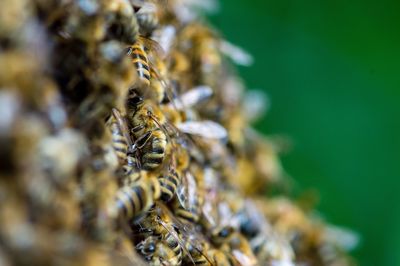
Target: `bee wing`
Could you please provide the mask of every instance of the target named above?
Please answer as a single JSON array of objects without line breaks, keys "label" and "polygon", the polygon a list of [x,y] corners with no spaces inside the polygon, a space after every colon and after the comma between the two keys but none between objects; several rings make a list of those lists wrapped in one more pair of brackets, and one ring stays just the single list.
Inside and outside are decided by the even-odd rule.
[{"label": "bee wing", "polygon": [[235,63],[238,65],[245,66],[250,66],[254,63],[254,59],[253,56],[242,48],[235,45],[225,40],[221,40],[223,41],[220,41],[220,49],[223,54],[228,57]]},{"label": "bee wing", "polygon": [[129,134],[130,131],[129,130],[127,124],[125,120],[121,115],[119,111],[115,108],[112,109],[112,114],[117,121],[121,131],[122,131],[122,133],[126,139],[129,146],[129,148],[131,148],[133,144],[133,143]]},{"label": "bee wing", "polygon": [[160,45],[167,54],[168,54],[170,50],[174,40],[175,34],[176,36],[176,31],[175,27],[171,25],[166,25],[168,26],[163,27],[160,29],[155,31],[153,35],[155,36],[153,37]]},{"label": "bee wing", "polygon": [[257,265],[257,259],[252,255],[248,255],[240,251],[240,250],[235,249],[233,250],[232,251],[233,257],[238,261],[240,265],[252,266]]},{"label": "bee wing", "polygon": [[140,43],[142,44],[144,48],[149,50],[153,53],[155,53],[155,56],[162,58],[165,58],[165,52],[158,42],[152,39],[141,36],[139,38]]},{"label": "bee wing", "polygon": [[185,108],[190,108],[211,97],[213,93],[213,90],[208,86],[203,85],[192,88],[191,90],[190,90],[184,93],[180,96],[180,101],[175,103],[178,110],[181,110]]},{"label": "bee wing", "polygon": [[347,251],[350,251],[357,247],[360,241],[360,235],[354,231],[351,231],[353,230],[347,228],[330,225],[328,226],[327,226],[325,230],[324,235],[325,240],[334,244],[338,246]]},{"label": "bee wing", "polygon": [[178,129],[185,133],[193,135],[197,135],[205,138],[216,139],[220,139],[222,140],[227,138],[228,134],[225,128],[221,125],[213,121],[209,120],[205,120],[201,121],[188,121],[181,123],[177,125]]},{"label": "bee wing", "polygon": [[267,112],[270,107],[270,102],[268,96],[263,91],[259,90],[251,90],[247,92],[246,92],[244,96],[243,105],[244,113],[247,118],[251,121],[255,121],[261,117]]},{"label": "bee wing", "polygon": [[187,172],[186,175],[185,175],[188,182],[188,205],[191,206],[195,205],[195,203],[194,202],[198,200],[197,188],[197,184],[195,179],[193,175],[189,172]]},{"label": "bee wing", "polygon": [[177,190],[177,198],[180,204],[183,208],[187,210],[189,207],[189,203],[188,205],[189,199],[189,191],[188,187],[189,187],[188,181],[185,174],[184,176],[183,174],[181,183],[179,186]]}]

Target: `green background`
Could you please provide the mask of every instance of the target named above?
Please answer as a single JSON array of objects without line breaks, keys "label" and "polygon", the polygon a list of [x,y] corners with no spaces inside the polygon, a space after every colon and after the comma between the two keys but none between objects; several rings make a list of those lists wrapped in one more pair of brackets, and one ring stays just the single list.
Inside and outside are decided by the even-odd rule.
[{"label": "green background", "polygon": [[225,0],[220,3],[221,11],[212,17],[213,23],[228,40],[245,48],[255,57],[255,64],[249,68],[238,68],[249,88],[264,88],[271,100],[271,109],[257,127],[267,134],[280,134],[289,136],[293,144],[291,151],[282,156],[283,166],[301,189],[316,188],[319,192],[320,200],[317,207],[330,222],[352,228],[361,235],[361,242],[354,254],[360,265],[400,265],[400,178],[400,137],[399,101],[400,97],[400,1],[337,0],[333,1],[291,0]]}]

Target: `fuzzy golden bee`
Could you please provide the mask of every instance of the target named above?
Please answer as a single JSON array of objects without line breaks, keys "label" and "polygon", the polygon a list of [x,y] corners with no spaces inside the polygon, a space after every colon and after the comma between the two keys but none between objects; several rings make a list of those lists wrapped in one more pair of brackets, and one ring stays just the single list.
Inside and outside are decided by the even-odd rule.
[{"label": "fuzzy golden bee", "polygon": [[162,127],[162,123],[164,123],[162,114],[157,107],[150,102],[145,100],[133,92],[127,103],[129,115],[128,116],[131,126],[131,130],[132,134],[136,140],[140,140],[146,138],[146,142],[140,150],[141,154],[141,168],[148,170],[152,170],[160,166],[164,159],[167,146],[167,136]]}]

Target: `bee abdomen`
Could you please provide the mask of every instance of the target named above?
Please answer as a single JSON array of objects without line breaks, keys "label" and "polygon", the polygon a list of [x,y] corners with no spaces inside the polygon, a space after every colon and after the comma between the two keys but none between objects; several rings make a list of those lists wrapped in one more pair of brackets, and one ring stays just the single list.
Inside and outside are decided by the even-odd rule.
[{"label": "bee abdomen", "polygon": [[153,30],[157,28],[158,24],[158,19],[154,13],[143,13],[139,12],[137,15],[137,20],[140,26],[140,31],[144,34],[151,34]]},{"label": "bee abdomen", "polygon": [[149,180],[151,189],[153,194],[153,200],[155,201],[159,199],[161,195],[161,188],[159,180],[155,178],[152,178]]},{"label": "bee abdomen", "polygon": [[142,159],[143,169],[148,170],[152,170],[158,167],[162,163],[165,156],[165,154],[166,140],[158,137],[153,137],[151,141],[151,147],[150,147],[148,152],[143,155]]},{"label": "bee abdomen", "polygon": [[127,155],[127,162],[123,167],[123,171],[124,175],[129,176],[133,173],[138,170],[140,164],[137,159],[137,158],[132,155]]},{"label": "bee abdomen", "polygon": [[124,186],[117,192],[116,197],[116,206],[118,210],[118,214],[129,219],[135,216],[141,212],[148,210],[153,204],[152,196],[150,195],[151,191],[147,189],[147,185],[145,182],[141,182],[133,186]]},{"label": "bee abdomen", "polygon": [[178,217],[194,223],[195,223],[199,220],[199,216],[198,212],[194,209],[195,208],[187,210],[180,206],[179,208],[175,210],[175,212]]},{"label": "bee abdomen", "polygon": [[127,142],[125,138],[122,134],[118,125],[114,122],[112,122],[110,126],[110,127],[112,134],[112,146],[120,163],[121,164],[125,163],[125,162],[127,158],[128,146]]},{"label": "bee abdomen", "polygon": [[179,176],[175,171],[171,171],[168,175],[159,177],[159,180],[161,188],[161,199],[166,202],[170,201],[173,197],[177,189],[177,188],[181,181]]},{"label": "bee abdomen", "polygon": [[179,243],[176,239],[172,234],[168,233],[165,239],[165,240],[168,245],[173,251],[176,256],[176,258],[179,264],[182,262],[182,248]]},{"label": "bee abdomen", "polygon": [[146,53],[143,48],[139,43],[134,43],[136,44],[132,45],[131,50],[130,52],[132,57],[132,61],[134,64],[136,68],[138,76],[140,81],[143,85],[148,86],[150,85],[150,70]]}]

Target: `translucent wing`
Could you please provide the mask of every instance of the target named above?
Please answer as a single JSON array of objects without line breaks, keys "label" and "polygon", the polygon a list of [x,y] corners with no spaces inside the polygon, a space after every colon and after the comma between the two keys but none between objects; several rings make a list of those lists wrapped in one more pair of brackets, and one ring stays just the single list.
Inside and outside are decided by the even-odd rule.
[{"label": "translucent wing", "polygon": [[247,118],[251,121],[254,121],[258,119],[265,114],[265,113],[270,107],[270,102],[268,97],[263,91],[259,90],[251,90],[247,92],[246,92],[244,96],[243,105],[244,113]]},{"label": "translucent wing", "polygon": [[171,25],[166,25],[168,26],[162,27],[163,28],[157,30],[153,33],[154,37],[153,37],[155,41],[157,41],[164,51],[168,54],[173,43],[174,38],[176,33],[176,31],[175,27]]},{"label": "translucent wing", "polygon": [[239,265],[253,266],[257,265],[257,259],[253,256],[248,255],[237,249],[233,249],[235,250],[232,250],[233,257],[241,264]]},{"label": "translucent wing", "polygon": [[[162,203],[157,201],[157,205],[155,207],[157,212],[160,217],[157,218],[157,222],[165,228],[175,239],[179,244],[182,249],[186,252],[190,259],[193,263],[194,265],[194,261],[190,254],[190,253],[187,249],[185,244],[175,229],[176,228],[180,231],[184,232],[188,232],[188,228],[171,213],[168,208]],[[165,216],[171,221],[167,223],[160,218],[164,216],[165,217]]]},{"label": "translucent wing", "polygon": [[202,121],[188,121],[178,124],[177,127],[179,129],[183,132],[188,134],[201,136],[201,137],[213,139],[226,139],[228,135],[228,134],[225,128],[221,125],[213,121],[209,120],[204,120]]},{"label": "translucent wing", "polygon": [[252,55],[243,49],[227,41],[223,40],[220,43],[220,49],[223,54],[228,57],[235,63],[238,65],[245,66],[250,66],[254,63],[254,59]]},{"label": "translucent wing", "polygon": [[187,180],[185,176],[182,176],[182,180],[180,185],[179,186],[177,190],[177,198],[179,202],[179,203],[183,208],[187,209],[188,195],[188,188]]},{"label": "translucent wing", "polygon": [[184,109],[185,108],[190,108],[211,97],[213,93],[212,89],[208,86],[202,85],[203,86],[199,86],[195,87],[188,91],[184,93],[180,96],[180,102],[176,102],[176,108],[180,110]]},{"label": "translucent wing", "polygon": [[[160,58],[164,58],[165,56],[165,52],[158,42],[149,38],[148,38],[141,36],[140,36],[138,40],[144,47],[145,49],[150,50],[151,53],[154,53],[154,55],[160,57]],[[151,61],[152,61],[150,57],[149,59]],[[154,61],[153,59],[153,63],[154,65]]]},{"label": "translucent wing", "polygon": [[360,235],[355,232],[347,228],[330,225],[325,229],[324,236],[324,237],[327,241],[332,243],[342,248],[347,251],[353,250],[356,246],[357,247],[360,241]]},{"label": "translucent wing", "polygon": [[131,147],[133,143],[129,134],[130,131],[129,130],[127,124],[125,120],[121,115],[119,111],[115,108],[112,109],[112,114],[117,121],[119,127],[127,142],[130,148]]}]

